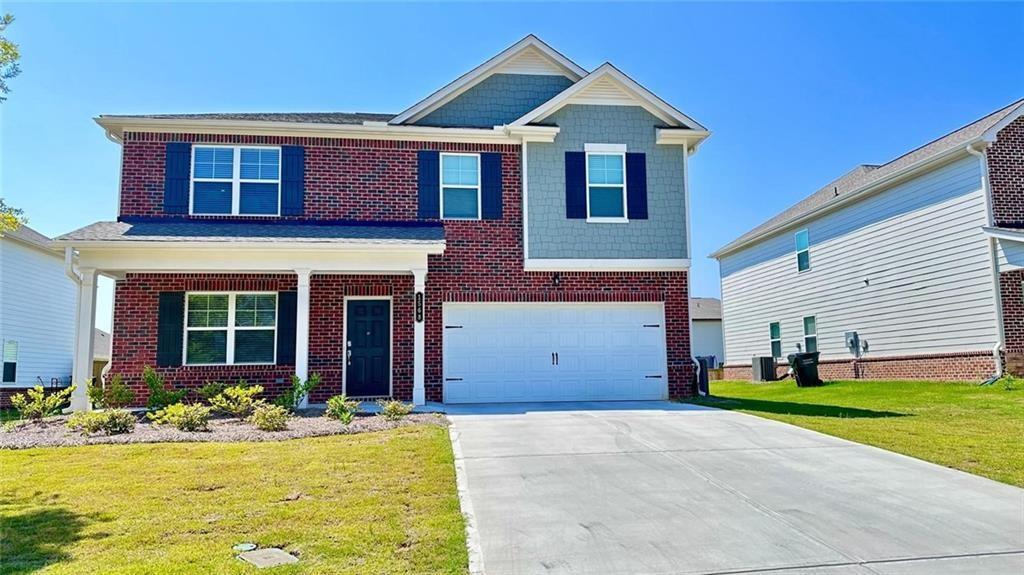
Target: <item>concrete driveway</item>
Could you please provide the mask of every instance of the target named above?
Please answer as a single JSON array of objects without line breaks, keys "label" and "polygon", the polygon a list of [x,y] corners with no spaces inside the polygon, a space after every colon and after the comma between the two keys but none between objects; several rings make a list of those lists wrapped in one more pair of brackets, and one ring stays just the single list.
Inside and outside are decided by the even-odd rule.
[{"label": "concrete driveway", "polygon": [[542,573],[618,574],[763,573],[836,575],[983,574],[1024,574],[1024,490],[881,450],[748,415],[663,402],[539,404],[448,407],[464,500],[476,533],[470,536],[472,567],[490,575]]}]

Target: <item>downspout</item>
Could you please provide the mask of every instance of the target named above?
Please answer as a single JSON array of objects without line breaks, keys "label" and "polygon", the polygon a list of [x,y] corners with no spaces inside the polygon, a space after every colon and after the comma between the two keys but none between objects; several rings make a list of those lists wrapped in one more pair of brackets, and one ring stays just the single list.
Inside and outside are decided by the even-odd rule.
[{"label": "downspout", "polygon": [[[692,235],[691,228],[692,216],[690,209],[689,168],[688,159],[691,152],[690,147],[684,143],[683,149],[684,157],[683,167],[684,171],[684,190],[686,237],[686,257],[690,262],[690,266],[687,270],[687,298],[688,338],[690,342],[690,354],[695,370],[695,385],[698,395],[707,395],[701,391],[699,383],[701,368],[701,364],[693,353],[693,329],[692,310],[690,310],[690,304],[692,300]],[[707,374],[709,387],[710,389],[710,376]]]},{"label": "downspout", "polygon": [[[74,341],[73,353],[77,355],[79,348],[79,331],[77,323],[80,316],[81,300],[81,285],[82,279],[79,273],[75,270],[74,255],[74,251],[72,247],[66,245],[64,254],[65,258],[64,270],[66,275],[73,283],[75,287],[76,303],[75,318]],[[74,384],[74,374],[73,372],[71,384]]]},{"label": "downspout", "polygon": [[[990,265],[992,279],[996,327],[997,341],[992,350],[993,358],[995,365],[995,372],[991,380],[1000,379],[1003,375],[1004,371],[1001,351],[1004,349],[1005,338],[1000,283],[1000,276],[998,254],[997,239],[990,236],[987,239],[989,245]],[[986,206],[987,226],[992,228],[995,224],[988,169],[985,153],[976,149],[972,143],[964,147],[968,153],[979,158],[981,171],[981,183]]]}]

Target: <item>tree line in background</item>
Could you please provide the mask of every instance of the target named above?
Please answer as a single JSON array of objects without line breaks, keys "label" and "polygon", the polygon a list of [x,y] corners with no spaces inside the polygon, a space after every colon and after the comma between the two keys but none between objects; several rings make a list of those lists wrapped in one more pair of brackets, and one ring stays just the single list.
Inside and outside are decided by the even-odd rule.
[{"label": "tree line in background", "polygon": [[[6,95],[10,90],[7,81],[17,76],[21,72],[18,62],[20,55],[18,46],[6,38],[4,34],[7,28],[14,20],[12,14],[6,14],[0,18],[0,102],[6,101]],[[13,231],[26,222],[22,210],[7,205],[3,198],[0,198],[0,233],[7,231]]]}]

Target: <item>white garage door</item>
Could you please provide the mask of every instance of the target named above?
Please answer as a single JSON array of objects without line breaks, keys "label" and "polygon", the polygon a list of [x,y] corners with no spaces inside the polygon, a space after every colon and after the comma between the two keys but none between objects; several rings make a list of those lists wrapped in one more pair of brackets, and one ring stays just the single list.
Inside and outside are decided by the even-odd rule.
[{"label": "white garage door", "polygon": [[444,364],[444,401],[450,403],[667,399],[667,382],[663,306],[659,303],[565,304],[559,303],[515,304],[472,303],[468,304],[444,304],[443,360]]}]

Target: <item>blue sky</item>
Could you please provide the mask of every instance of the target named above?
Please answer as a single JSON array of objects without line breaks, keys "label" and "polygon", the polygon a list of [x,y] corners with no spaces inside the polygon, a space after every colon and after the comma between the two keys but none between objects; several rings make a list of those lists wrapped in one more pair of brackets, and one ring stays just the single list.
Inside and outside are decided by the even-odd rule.
[{"label": "blue sky", "polygon": [[[0,194],[26,211],[34,228],[53,236],[116,215],[119,150],[91,120],[97,114],[245,111],[399,111],[531,32],[589,70],[608,60],[714,132],[692,161],[693,294],[717,296],[719,288],[717,265],[706,254],[860,163],[881,163],[1024,96],[1024,4],[815,4],[443,4],[63,4],[6,2],[3,8],[17,17],[8,35],[22,46],[22,73],[0,111]],[[109,328],[110,289],[101,292],[98,326]]]}]

